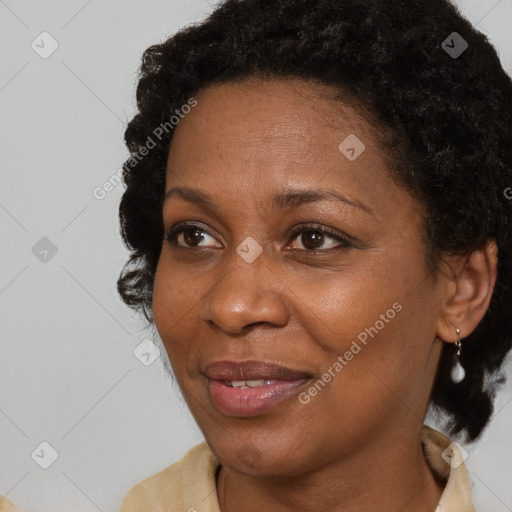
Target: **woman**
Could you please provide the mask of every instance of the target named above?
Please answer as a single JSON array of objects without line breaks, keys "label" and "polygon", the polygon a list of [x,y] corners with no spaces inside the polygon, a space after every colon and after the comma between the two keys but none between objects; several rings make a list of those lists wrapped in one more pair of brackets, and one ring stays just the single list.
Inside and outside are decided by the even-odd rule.
[{"label": "woman", "polygon": [[448,1],[314,0],[227,0],[204,22],[186,29],[145,52],[137,95],[139,112],[127,127],[126,141],[131,154],[123,169],[127,188],[120,207],[122,234],[133,255],[118,282],[124,302],[144,312],[159,332],[182,393],[206,440],[175,464],[134,487],[124,499],[120,511],[369,511],[474,511],[463,452],[444,435],[422,425],[430,405],[441,414],[451,435],[465,434],[468,443],[478,438],[491,417],[496,378],[512,341],[511,296],[512,204],[504,191],[512,184],[512,85],[490,43],[466,21]]}]

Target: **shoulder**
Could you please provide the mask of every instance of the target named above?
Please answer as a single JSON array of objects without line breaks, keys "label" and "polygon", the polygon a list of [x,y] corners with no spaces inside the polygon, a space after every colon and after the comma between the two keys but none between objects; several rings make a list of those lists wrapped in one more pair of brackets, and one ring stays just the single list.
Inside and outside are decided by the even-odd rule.
[{"label": "shoulder", "polygon": [[173,509],[186,510],[197,508],[201,505],[204,509],[203,498],[212,500],[214,505],[216,501],[215,485],[215,475],[219,464],[207,444],[203,442],[193,448],[178,462],[147,478],[134,486],[123,499],[119,512],[162,512]]},{"label": "shoulder", "polygon": [[0,495],[0,512],[22,512],[6,498]]}]

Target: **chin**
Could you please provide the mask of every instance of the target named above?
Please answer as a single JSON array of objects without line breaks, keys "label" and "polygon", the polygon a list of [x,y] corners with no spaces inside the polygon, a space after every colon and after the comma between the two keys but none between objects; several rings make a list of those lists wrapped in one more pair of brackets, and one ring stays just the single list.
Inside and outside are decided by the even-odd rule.
[{"label": "chin", "polygon": [[303,437],[283,441],[283,438],[263,439],[261,435],[251,436],[250,428],[245,427],[246,437],[238,439],[226,433],[218,437],[205,435],[206,440],[215,455],[222,465],[235,472],[250,476],[280,478],[293,477],[305,472],[315,466],[314,461],[308,461],[308,454],[302,449],[297,449],[298,445],[303,447]]}]

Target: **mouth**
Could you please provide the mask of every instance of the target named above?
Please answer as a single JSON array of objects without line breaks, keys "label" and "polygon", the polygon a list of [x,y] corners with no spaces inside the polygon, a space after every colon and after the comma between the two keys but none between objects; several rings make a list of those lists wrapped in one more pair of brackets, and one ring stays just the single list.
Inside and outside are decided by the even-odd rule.
[{"label": "mouth", "polygon": [[254,380],[250,380],[230,381],[225,380],[220,382],[226,385],[232,387],[239,389],[252,389],[272,385],[278,381],[275,379],[258,379]]},{"label": "mouth", "polygon": [[204,373],[208,380],[208,390],[212,403],[217,410],[225,415],[237,417],[246,417],[259,415],[278,405],[299,392],[312,377],[310,373],[300,371],[266,362],[256,361],[237,362],[229,361],[221,361],[208,364],[205,368]]}]

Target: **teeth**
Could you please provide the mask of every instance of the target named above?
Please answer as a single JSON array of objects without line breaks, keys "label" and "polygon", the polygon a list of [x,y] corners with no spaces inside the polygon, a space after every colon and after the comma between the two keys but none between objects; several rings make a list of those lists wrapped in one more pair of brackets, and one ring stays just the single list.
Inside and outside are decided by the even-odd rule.
[{"label": "teeth", "polygon": [[276,382],[276,380],[274,380],[266,379],[268,380],[260,379],[259,380],[237,381],[227,381],[227,384],[233,387],[240,389],[249,389],[261,387],[270,385]]}]

